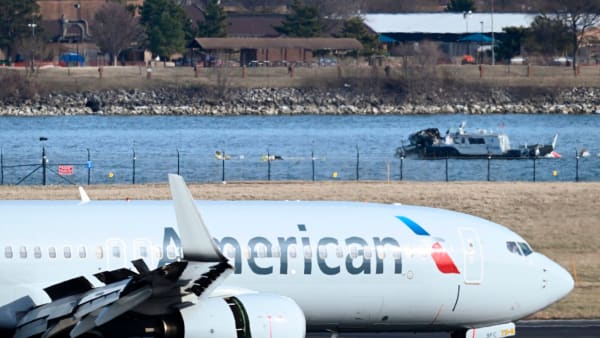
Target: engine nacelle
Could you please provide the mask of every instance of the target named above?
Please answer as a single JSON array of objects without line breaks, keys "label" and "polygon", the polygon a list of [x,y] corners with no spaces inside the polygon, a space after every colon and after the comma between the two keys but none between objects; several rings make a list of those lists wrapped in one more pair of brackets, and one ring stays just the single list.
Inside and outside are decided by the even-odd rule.
[{"label": "engine nacelle", "polygon": [[235,297],[225,298],[215,298],[203,299],[199,304],[180,310],[183,322],[185,337],[244,338],[304,338],[306,333],[306,322],[303,311],[291,298],[277,295],[257,293],[258,294],[246,294]]}]

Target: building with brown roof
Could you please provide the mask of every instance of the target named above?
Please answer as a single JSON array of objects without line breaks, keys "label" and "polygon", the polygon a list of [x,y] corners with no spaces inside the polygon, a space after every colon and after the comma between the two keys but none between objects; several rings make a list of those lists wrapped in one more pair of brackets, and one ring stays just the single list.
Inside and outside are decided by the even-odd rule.
[{"label": "building with brown roof", "polygon": [[362,45],[358,40],[350,38],[196,38],[187,45],[192,51],[192,55],[202,55],[206,65],[218,57],[227,61],[234,61],[234,55],[239,55],[239,64],[246,65],[257,63],[266,64],[308,63],[312,62],[314,52],[319,50],[331,52],[333,54],[343,54],[362,49]]}]

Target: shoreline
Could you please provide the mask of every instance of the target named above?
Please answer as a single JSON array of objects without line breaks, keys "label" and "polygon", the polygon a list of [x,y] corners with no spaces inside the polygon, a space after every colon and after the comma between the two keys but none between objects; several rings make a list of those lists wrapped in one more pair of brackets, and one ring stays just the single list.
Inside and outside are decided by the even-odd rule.
[{"label": "shoreline", "polygon": [[[145,116],[229,116],[252,115],[262,116],[281,115],[405,115],[460,114],[478,115],[485,114],[600,114],[600,88],[584,88],[560,91],[554,99],[544,100],[534,97],[529,99],[512,101],[505,93],[499,93],[485,100],[478,95],[466,95],[460,100],[441,97],[431,100],[424,98],[400,99],[339,89],[324,90],[312,88],[243,88],[227,89],[227,93],[216,95],[206,88],[162,88],[160,89],[128,90],[108,90],[62,93],[52,93],[37,96],[19,103],[5,102],[0,108],[0,116],[68,116],[72,115]],[[498,100],[496,96],[503,96],[504,100]]]},{"label": "shoreline", "polygon": [[102,89],[53,91],[33,94],[29,97],[0,97],[0,116],[59,116],[82,115],[135,116],[141,115],[228,116],[251,115],[265,116],[276,115],[392,115],[465,114],[600,114],[600,87],[547,88],[539,92],[533,88],[496,87],[484,86],[477,89],[467,88],[437,87],[415,90],[406,90],[403,83],[390,83],[388,89],[364,87],[360,85],[351,85],[342,81],[342,85],[333,83],[330,87],[275,87],[253,88],[207,85],[183,86],[168,86],[157,88],[133,89]]}]

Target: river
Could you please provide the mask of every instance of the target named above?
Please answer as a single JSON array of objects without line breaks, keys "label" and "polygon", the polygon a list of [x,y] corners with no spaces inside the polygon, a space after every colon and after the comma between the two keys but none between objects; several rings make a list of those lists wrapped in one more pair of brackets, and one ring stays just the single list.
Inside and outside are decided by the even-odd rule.
[{"label": "river", "polygon": [[[49,117],[0,117],[0,146],[2,150],[2,184],[41,184],[43,168],[27,176],[40,165],[43,145],[47,155],[46,179],[48,184],[88,183],[88,177],[92,184],[165,182],[167,173],[179,171],[190,182],[219,182],[223,180],[313,180],[354,180],[358,178],[364,180],[457,180],[530,181],[534,179],[542,181],[598,181],[600,175],[600,115],[426,115],[364,116],[232,116],[228,117],[152,116],[71,116]],[[557,150],[563,157],[558,159],[516,160],[448,160],[435,161],[401,160],[393,156],[395,150],[409,134],[424,128],[437,127],[443,134],[448,127],[457,127],[465,120],[469,130],[501,131],[509,135],[513,147],[527,143],[550,143],[554,134],[559,134]],[[588,148],[592,156],[576,160],[576,150]],[[229,160],[223,161],[216,158],[215,151],[223,151]],[[73,165],[72,175],[56,175],[60,164],[64,174]],[[267,153],[283,158],[269,162],[264,160]],[[48,139],[40,142],[40,136]]]}]

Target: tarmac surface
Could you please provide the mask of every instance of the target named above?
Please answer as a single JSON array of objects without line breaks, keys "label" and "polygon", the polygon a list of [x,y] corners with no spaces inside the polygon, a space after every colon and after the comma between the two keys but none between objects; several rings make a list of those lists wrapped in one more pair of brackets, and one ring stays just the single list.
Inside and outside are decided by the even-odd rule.
[{"label": "tarmac surface", "polygon": [[[595,338],[600,337],[600,320],[534,320],[530,321],[522,321],[517,323],[516,337],[521,338]],[[449,338],[449,334],[445,333],[344,333],[339,335],[339,338]],[[315,338],[321,338],[330,337],[329,333],[311,333],[306,337]]]}]

